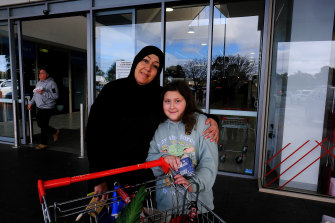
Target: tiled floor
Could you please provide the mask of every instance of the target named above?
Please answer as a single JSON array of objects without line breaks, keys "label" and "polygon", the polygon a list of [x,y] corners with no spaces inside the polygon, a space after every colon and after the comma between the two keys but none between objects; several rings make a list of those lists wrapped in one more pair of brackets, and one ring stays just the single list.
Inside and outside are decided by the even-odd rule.
[{"label": "tiled floor", "polygon": [[[53,127],[60,130],[59,140],[55,144],[52,140],[50,137],[49,144],[49,150],[60,151],[75,154],[79,156],[81,154],[80,139],[80,112],[74,112],[70,114],[60,114],[52,116],[49,124]],[[34,147],[39,141],[40,129],[37,125],[36,119],[33,119],[33,145],[30,146]]]}]

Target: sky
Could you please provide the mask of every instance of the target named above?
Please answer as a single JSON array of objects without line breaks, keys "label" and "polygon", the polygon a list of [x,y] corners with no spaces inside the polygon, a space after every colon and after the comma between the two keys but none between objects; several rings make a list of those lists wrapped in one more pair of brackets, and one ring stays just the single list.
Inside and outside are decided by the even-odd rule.
[{"label": "sky", "polygon": [[[101,26],[96,28],[96,38],[97,62],[100,68],[106,72],[111,65],[117,60],[121,60],[132,61],[136,53],[143,47],[147,45],[155,45],[160,48],[161,44],[161,22],[149,23],[130,25],[122,25],[110,27]],[[259,61],[259,54],[261,47],[261,32],[258,30],[259,16],[251,16],[226,18],[215,8],[214,16],[213,43],[213,48],[212,57],[222,55],[225,49],[225,55],[239,55],[247,57],[257,65]],[[174,65],[182,65],[195,58],[208,58],[208,26],[209,22],[208,15],[208,7],[204,7],[203,11],[197,17],[192,20],[172,21],[167,21],[166,26],[166,67]],[[292,75],[300,71],[301,72],[312,74],[318,73],[323,66],[328,66],[335,67],[335,55],[330,52],[335,52],[335,44],[331,41],[299,41],[295,42],[279,42],[276,53],[276,73],[287,73]],[[195,31],[194,35],[187,32],[191,26]],[[136,32],[136,42],[134,37]]]},{"label": "sky", "polygon": [[[131,25],[132,24],[114,26],[110,27],[102,26],[96,28],[96,58],[99,68],[106,72],[111,65],[117,60],[121,60],[132,61],[136,53],[143,47],[147,45],[157,45],[160,49],[161,43],[161,22],[150,23]],[[181,65],[195,58],[208,58],[208,52],[208,42],[208,7],[205,7],[203,11],[193,20],[174,21],[166,23],[166,67],[179,64]],[[239,54],[243,56],[256,57],[252,60],[258,61],[260,45],[260,31],[257,30],[258,20],[258,16],[233,18],[225,19],[223,15],[219,13],[216,8],[214,23],[213,46],[213,51],[212,55],[215,57],[223,54],[224,44],[226,48],[225,55],[234,55]],[[190,26],[194,26],[196,33],[192,34],[187,33]],[[136,41],[134,41],[134,30],[136,30]]]},{"label": "sky", "polygon": [[5,55],[0,55],[0,72],[6,72],[7,68],[7,63]]},{"label": "sky", "polygon": [[276,73],[280,74],[288,72],[288,75],[293,75],[299,71],[305,73],[313,75],[319,72],[323,66],[335,67],[335,41],[302,41],[300,42],[281,42],[277,43],[278,45],[277,56],[276,69]]}]

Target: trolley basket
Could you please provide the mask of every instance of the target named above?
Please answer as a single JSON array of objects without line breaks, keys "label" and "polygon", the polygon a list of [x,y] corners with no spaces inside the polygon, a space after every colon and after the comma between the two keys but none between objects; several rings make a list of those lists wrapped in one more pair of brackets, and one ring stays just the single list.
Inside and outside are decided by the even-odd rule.
[{"label": "trolley basket", "polygon": [[[139,218],[139,222],[166,223],[197,222],[225,222],[222,219],[198,199],[199,191],[191,193],[184,186],[173,184],[174,172],[162,157],[160,159],[130,166],[72,177],[68,177],[44,181],[38,179],[38,190],[40,202],[45,223],[56,222],[92,222],[96,223],[105,222],[113,222],[112,218],[116,218],[121,212],[115,211],[115,207],[125,206],[130,200],[134,198],[139,190],[145,188],[147,196],[143,204],[142,212]],[[124,188],[115,185],[114,189],[100,195],[108,195],[108,199],[96,201],[97,195],[93,195],[82,197],[75,199],[48,204],[46,197],[46,190],[66,186],[75,183],[94,179],[123,173],[143,169],[153,168],[161,166],[166,176],[153,180],[144,182],[140,184],[128,186]],[[171,209],[163,211],[156,209],[155,194],[159,190],[169,190],[173,205]]]}]

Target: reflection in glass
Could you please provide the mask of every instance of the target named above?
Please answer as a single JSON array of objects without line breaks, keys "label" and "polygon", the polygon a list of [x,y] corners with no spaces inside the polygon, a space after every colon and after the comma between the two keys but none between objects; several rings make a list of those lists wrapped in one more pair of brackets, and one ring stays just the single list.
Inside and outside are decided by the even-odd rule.
[{"label": "reflection in glass", "polygon": [[[221,120],[220,127],[219,154],[221,158],[220,161],[219,170],[229,172],[250,175],[254,175],[255,165],[255,127],[257,122],[258,92],[258,78],[260,71],[260,58],[264,3],[264,1],[245,1],[241,2],[236,1],[224,4],[216,4],[214,7],[213,30],[213,45],[211,79],[210,110],[213,114],[220,115]],[[224,115],[226,110],[230,111],[229,116]]]},{"label": "reflection in glass", "polygon": [[[7,26],[0,26],[0,83],[0,89],[2,87],[1,84],[6,81],[10,81],[11,80],[10,67],[9,47],[8,29]],[[1,98],[5,96],[6,95],[1,94]],[[1,89],[0,90],[0,92],[2,92]]]},{"label": "reflection in glass", "polygon": [[[263,1],[255,2],[231,3],[219,5],[215,5],[214,10],[213,47],[211,86],[213,92],[211,95],[211,109],[240,110],[257,110],[258,88],[258,77],[260,69],[260,51],[262,23],[263,13],[262,9]],[[259,10],[242,11],[235,8],[256,8]]]},{"label": "reflection in glass", "polygon": [[[320,4],[315,0],[306,1],[294,1],[294,8],[292,2],[278,2],[276,8],[281,10],[276,10],[276,19],[274,35],[270,98],[266,152],[266,160],[264,164],[265,173],[263,177],[263,186],[283,190],[301,191],[316,194],[328,194],[330,176],[334,168],[334,150],[330,154],[326,152],[333,147],[335,141],[333,136],[334,128],[334,97],[335,79],[333,78],[335,65],[334,20],[335,2]],[[313,13],[313,19],[307,14]],[[317,3],[318,7],[314,7]]]},{"label": "reflection in glass", "polygon": [[247,174],[248,175],[254,175],[254,165],[256,133],[255,131],[256,119],[255,117],[222,116],[217,116],[221,119],[220,128],[220,138],[219,151],[219,156],[220,160],[219,165],[219,170],[227,172]]},{"label": "reflection in glass", "polygon": [[105,12],[97,13],[95,17],[95,34],[96,64],[95,70],[96,78],[96,96],[100,92],[104,85],[113,80],[126,77],[128,76],[134,56],[145,46],[150,45],[154,45],[160,48],[161,40],[161,8],[149,8],[147,9],[136,9],[124,10],[124,12]]},{"label": "reflection in glass", "polygon": [[11,84],[10,62],[9,49],[8,26],[0,26],[0,137],[14,137],[13,122],[13,114],[12,103],[5,102],[6,97],[11,98],[12,89]]},{"label": "reflection in glass", "polygon": [[209,8],[208,4],[204,4],[190,7],[184,6],[167,6],[174,10],[166,13],[166,55],[165,68],[166,66],[164,81],[165,83],[174,80],[185,80],[186,82],[192,89],[199,107],[205,108],[207,71],[208,49],[208,36],[209,14]]}]

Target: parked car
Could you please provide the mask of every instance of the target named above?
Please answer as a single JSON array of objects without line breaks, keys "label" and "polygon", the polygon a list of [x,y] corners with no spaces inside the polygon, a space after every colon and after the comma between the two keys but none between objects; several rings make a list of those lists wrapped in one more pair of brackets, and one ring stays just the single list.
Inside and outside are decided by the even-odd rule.
[{"label": "parked car", "polygon": [[292,94],[291,98],[291,102],[294,104],[301,104],[307,101],[307,100],[309,96],[312,91],[313,90],[296,90],[294,94]]},{"label": "parked car", "polygon": [[12,81],[10,80],[5,80],[0,83],[0,90],[2,94],[2,98],[11,98],[12,96],[13,87],[12,86]]},{"label": "parked car", "polygon": [[[330,87],[324,86],[320,86],[314,89],[313,89],[309,95],[308,99],[304,105],[305,107],[305,113],[307,120],[323,122],[324,116],[325,116],[325,112],[329,112],[330,109],[331,111],[333,101],[334,89],[333,87],[329,86]],[[329,91],[329,93],[327,96],[327,91]]]}]

